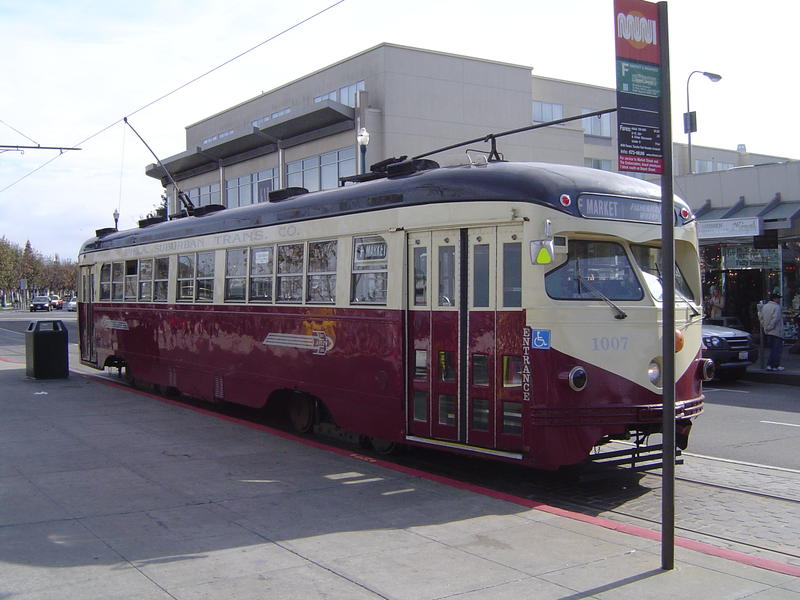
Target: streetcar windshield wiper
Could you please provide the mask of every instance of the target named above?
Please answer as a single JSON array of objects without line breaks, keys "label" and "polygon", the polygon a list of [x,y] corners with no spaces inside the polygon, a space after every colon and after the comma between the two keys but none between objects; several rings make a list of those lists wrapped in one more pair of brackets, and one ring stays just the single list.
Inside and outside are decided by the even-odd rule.
[{"label": "streetcar windshield wiper", "polygon": [[590,291],[603,300],[616,312],[615,319],[625,319],[628,315],[624,311],[584,277],[578,272],[576,276],[577,281],[587,287]]},{"label": "streetcar windshield wiper", "polygon": [[[693,304],[677,287],[678,286],[674,286],[674,292],[680,299],[684,301],[691,311],[691,315],[690,320],[702,314],[695,308]],[[660,268],[656,263],[655,267],[656,269],[656,273],[651,275],[655,276],[661,286],[662,290],[662,294],[661,295],[663,300],[663,287],[664,283],[661,275]]]}]

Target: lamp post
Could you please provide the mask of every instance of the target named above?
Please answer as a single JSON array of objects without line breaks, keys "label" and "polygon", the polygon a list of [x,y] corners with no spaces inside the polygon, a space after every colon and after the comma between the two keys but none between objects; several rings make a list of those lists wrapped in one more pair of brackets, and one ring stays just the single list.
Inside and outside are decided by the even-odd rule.
[{"label": "lamp post", "polygon": [[688,150],[689,174],[693,173],[692,153],[691,144],[691,133],[697,131],[696,113],[690,111],[689,96],[689,83],[692,76],[699,73],[710,79],[713,83],[721,80],[721,75],[709,72],[696,70],[691,72],[687,79],[686,90],[686,98],[687,108],[684,114],[684,132],[688,134]]},{"label": "lamp post", "polygon": [[115,226],[115,230],[118,230],[118,221],[120,214],[117,208],[112,212],[114,220]]},{"label": "lamp post", "polygon": [[363,127],[359,129],[357,136],[357,141],[360,148],[361,160],[361,167],[360,171],[362,175],[366,173],[366,156],[367,146],[370,139],[370,135],[366,128]]}]

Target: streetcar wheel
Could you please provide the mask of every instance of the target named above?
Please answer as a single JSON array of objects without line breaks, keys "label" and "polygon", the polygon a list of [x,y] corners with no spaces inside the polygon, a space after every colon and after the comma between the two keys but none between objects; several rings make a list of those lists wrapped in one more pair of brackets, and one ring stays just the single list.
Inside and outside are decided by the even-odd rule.
[{"label": "streetcar wheel", "polygon": [[314,403],[310,397],[302,394],[295,394],[290,401],[288,409],[288,415],[291,426],[297,433],[307,433],[311,431],[313,427],[315,414]]},{"label": "streetcar wheel", "polygon": [[371,438],[371,444],[373,449],[378,453],[384,455],[389,455],[396,454],[399,450],[401,446],[397,443],[377,438]]}]

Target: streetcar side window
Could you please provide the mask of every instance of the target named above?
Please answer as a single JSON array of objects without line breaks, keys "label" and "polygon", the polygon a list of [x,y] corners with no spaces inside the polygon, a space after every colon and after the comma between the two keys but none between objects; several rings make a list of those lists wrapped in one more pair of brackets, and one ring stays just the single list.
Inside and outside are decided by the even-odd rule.
[{"label": "streetcar side window", "polygon": [[100,274],[100,291],[99,300],[111,300],[111,263],[105,263],[101,265]]},{"label": "streetcar side window", "polygon": [[124,292],[124,300],[131,300],[135,301],[137,298],[138,276],[138,260],[126,260],[125,265]]},{"label": "streetcar side window", "polygon": [[476,307],[488,307],[490,304],[490,246],[487,244],[474,245],[473,274],[473,305]]},{"label": "streetcar side window", "polygon": [[177,301],[192,301],[194,297],[195,258],[193,254],[187,255],[178,255],[178,262],[177,287]]},{"label": "streetcar side window", "polygon": [[153,301],[167,302],[168,297],[169,271],[169,258],[167,257],[155,258],[154,269],[153,292]]},{"label": "streetcar side window", "polygon": [[226,264],[225,281],[224,300],[241,302],[245,300],[246,296],[247,270],[248,249],[236,249],[226,251]]},{"label": "streetcar side window", "polygon": [[438,288],[439,302],[439,306],[444,306],[449,307],[456,306],[455,269],[455,246],[439,246],[439,284]]},{"label": "streetcar side window", "polygon": [[522,303],[521,293],[522,287],[521,274],[522,254],[520,242],[503,243],[503,305],[506,307],[521,307]]},{"label": "streetcar side window", "polygon": [[214,252],[197,253],[197,268],[196,291],[195,300],[199,302],[213,302],[215,254]]},{"label": "streetcar side window", "polygon": [[472,429],[479,431],[489,431],[489,404],[488,400],[480,398],[472,398]]},{"label": "streetcar side window", "polygon": [[502,358],[503,374],[503,387],[522,387],[522,382],[523,358],[517,355],[507,355]]},{"label": "streetcar side window", "polygon": [[252,302],[271,302],[273,298],[274,247],[270,246],[264,247],[255,247],[251,249],[250,259],[250,272],[248,300]]},{"label": "streetcar side window", "polygon": [[414,248],[413,256],[414,268],[414,306],[425,306],[427,303],[427,248]]},{"label": "streetcar side window", "polygon": [[522,431],[522,403],[518,402],[503,402],[503,413],[502,434],[521,435]]},{"label": "streetcar side window", "polygon": [[310,242],[308,246],[307,303],[324,303],[331,304],[335,302],[337,257],[337,240],[330,241]]},{"label": "streetcar side window", "polygon": [[139,273],[138,296],[139,301],[151,301],[152,299],[153,259],[141,259],[139,262]]},{"label": "streetcar side window", "polygon": [[304,244],[293,244],[289,245],[278,246],[277,257],[277,302],[288,302],[301,303],[303,298],[303,278]]},{"label": "streetcar side window", "polygon": [[123,300],[124,296],[124,263],[120,262],[114,262],[112,265],[112,300]]},{"label": "streetcar side window", "polygon": [[367,236],[353,238],[353,250],[351,300],[351,304],[368,304],[385,305],[387,301],[388,279],[388,265],[387,244],[382,236]]}]

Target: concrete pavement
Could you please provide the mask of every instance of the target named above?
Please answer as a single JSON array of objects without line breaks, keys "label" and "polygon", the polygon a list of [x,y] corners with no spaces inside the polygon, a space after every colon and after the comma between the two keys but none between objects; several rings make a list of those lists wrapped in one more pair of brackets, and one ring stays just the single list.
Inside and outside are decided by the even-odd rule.
[{"label": "concrete pavement", "polygon": [[800,599],[800,565],[776,565],[688,541],[676,548],[676,569],[660,570],[660,544],[651,532],[528,502],[385,464],[347,450],[333,449],[261,426],[235,421],[75,373],[65,380],[26,379],[24,345],[0,345],[0,597],[108,599],[283,598],[499,599],[512,598],[703,598]]}]

